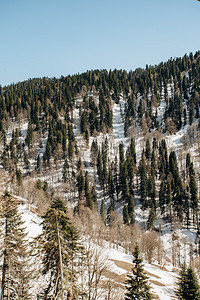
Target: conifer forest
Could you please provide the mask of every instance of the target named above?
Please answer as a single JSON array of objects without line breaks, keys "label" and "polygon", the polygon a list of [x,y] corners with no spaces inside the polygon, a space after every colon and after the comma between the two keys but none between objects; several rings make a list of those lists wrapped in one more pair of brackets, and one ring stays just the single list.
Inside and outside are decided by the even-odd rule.
[{"label": "conifer forest", "polygon": [[[124,70],[91,70],[84,73],[57,78],[35,78],[6,86],[0,86],[0,279],[0,300],[57,299],[119,300],[128,299],[200,299],[199,281],[200,275],[200,77],[200,50],[153,66],[149,65],[128,72]],[[156,291],[158,286],[165,288],[165,282],[159,283],[159,274],[152,272],[155,266],[163,272],[171,269],[173,279],[168,296],[173,298],[162,298]],[[126,261],[117,256],[107,259],[108,252],[112,250],[128,257]],[[31,231],[27,230],[27,222],[32,224]],[[113,264],[118,270],[115,274]]]}]

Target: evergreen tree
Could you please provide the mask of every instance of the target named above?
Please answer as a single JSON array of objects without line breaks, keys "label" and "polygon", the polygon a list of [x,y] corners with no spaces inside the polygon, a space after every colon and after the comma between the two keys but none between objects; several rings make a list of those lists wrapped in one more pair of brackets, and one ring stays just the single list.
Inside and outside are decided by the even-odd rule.
[{"label": "evergreen tree", "polygon": [[184,204],[184,210],[186,219],[186,223],[188,229],[189,228],[190,222],[190,203],[189,198],[190,200],[189,193],[189,188],[190,187],[186,186],[186,189],[185,189],[183,197],[184,202],[183,206]]},{"label": "evergreen tree", "polygon": [[149,180],[148,178],[147,187],[148,196],[150,199],[150,203],[152,203],[155,207],[156,205],[155,201],[156,195],[156,190],[155,181],[155,177],[152,175],[151,174]]},{"label": "evergreen tree", "polygon": [[191,201],[191,205],[193,213],[193,221],[195,221],[195,218],[197,214],[198,208],[198,191],[195,177],[196,176],[192,175],[190,177],[190,189]]},{"label": "evergreen tree", "polygon": [[110,225],[110,222],[111,212],[114,211],[113,208],[114,207],[110,204],[107,210],[107,224]]},{"label": "evergreen tree", "polygon": [[134,161],[134,162],[136,166],[136,155],[135,144],[135,140],[134,142],[133,138],[131,138],[130,149],[130,153]]},{"label": "evergreen tree", "polygon": [[172,221],[172,197],[171,184],[172,183],[168,182],[166,188],[166,202],[169,208],[168,217],[169,215],[170,221],[171,223]]},{"label": "evergreen tree", "polygon": [[30,163],[28,159],[28,156],[25,150],[24,155],[24,160],[25,168],[28,169],[29,169],[30,165]]},{"label": "evergreen tree", "polygon": [[71,223],[68,216],[67,209],[61,199],[57,198],[53,202],[43,218],[42,226],[43,228],[43,232],[38,239],[41,246],[41,250],[43,269],[43,274],[46,275],[47,285],[43,292],[37,297],[44,299],[56,299],[59,298],[64,300],[69,291],[75,296],[78,291],[75,268],[75,254],[77,258],[82,248],[78,242],[79,236],[77,231]]},{"label": "evergreen tree", "polygon": [[36,170],[39,172],[41,168],[41,161],[40,156],[38,153],[36,165]]},{"label": "evergreen tree", "polygon": [[164,180],[162,180],[160,185],[159,196],[159,205],[161,212],[162,216],[165,212],[165,208],[166,196],[166,185]]},{"label": "evergreen tree", "polygon": [[199,300],[200,298],[200,286],[199,286],[197,278],[192,268],[191,267],[187,268],[185,267],[187,266],[183,265],[180,272],[177,284],[178,287],[176,291],[176,296],[177,294],[178,299],[185,300]]},{"label": "evergreen tree", "polygon": [[67,180],[69,173],[69,164],[67,159],[66,159],[63,166],[62,174],[63,176],[62,177],[64,182],[67,182]]},{"label": "evergreen tree", "polygon": [[154,226],[156,218],[155,208],[153,204],[152,204],[149,214],[147,222],[147,230],[154,230]]},{"label": "evergreen tree", "polygon": [[49,139],[47,141],[46,148],[43,158],[45,162],[47,160],[48,163],[50,161],[51,153],[51,147]]},{"label": "evergreen tree", "polygon": [[93,184],[91,191],[91,197],[93,202],[93,206],[97,211],[97,194],[95,186]]},{"label": "evergreen tree", "polygon": [[155,177],[156,175],[156,161],[155,152],[153,149],[151,157],[151,175]]},{"label": "evergreen tree", "polygon": [[28,257],[30,254],[28,250],[28,246],[26,238],[25,228],[22,227],[24,223],[17,209],[17,205],[9,193],[5,192],[2,199],[2,210],[1,214],[2,220],[2,228],[0,240],[2,246],[1,248],[0,255],[2,263],[2,267],[1,294],[1,300],[6,299],[20,299],[25,300],[30,299],[29,291],[30,285],[29,287],[30,279],[31,275],[28,263]]},{"label": "evergreen tree", "polygon": [[27,135],[25,141],[29,149],[31,147],[33,135],[33,131],[32,126],[30,121],[28,124]]},{"label": "evergreen tree", "polygon": [[16,177],[18,186],[22,186],[23,182],[22,173],[20,169],[16,169]]},{"label": "evergreen tree", "polygon": [[151,148],[149,140],[146,141],[146,146],[145,155],[147,159],[147,161],[150,157],[151,152]]},{"label": "evergreen tree", "polygon": [[143,208],[147,208],[147,180],[146,167],[144,159],[144,157],[142,157],[141,161],[140,159],[139,169],[140,185],[140,191],[139,191],[140,193],[142,206]]},{"label": "evergreen tree", "polygon": [[100,209],[100,214],[104,223],[106,223],[106,209],[105,204],[103,199],[102,198]]},{"label": "evergreen tree", "polygon": [[187,170],[190,166],[191,162],[190,158],[190,154],[188,153],[187,152],[186,159],[186,168]]},{"label": "evergreen tree", "polygon": [[135,220],[134,209],[134,199],[132,195],[129,195],[128,198],[128,212],[130,219],[130,224],[134,224]]},{"label": "evergreen tree", "polygon": [[109,195],[112,199],[113,201],[115,190],[113,176],[112,170],[110,167],[108,175],[108,191]]},{"label": "evergreen tree", "polygon": [[93,140],[91,147],[91,153],[90,158],[91,156],[91,162],[94,167],[96,167],[97,162],[98,148],[97,140]]},{"label": "evergreen tree", "polygon": [[81,120],[80,125],[81,133],[85,133],[88,127],[87,115],[86,111],[84,111],[81,116]]},{"label": "evergreen tree", "polygon": [[127,291],[125,295],[125,299],[128,300],[133,300],[131,299],[139,300],[148,299],[152,299],[152,296],[150,292],[150,288],[147,282],[148,278],[145,274],[145,272],[143,268],[142,260],[140,257],[139,248],[136,244],[133,255],[134,256],[133,261],[134,266],[132,270],[132,275],[128,275],[128,278],[126,282],[126,287]]},{"label": "evergreen tree", "polygon": [[89,207],[91,209],[93,209],[93,203],[90,190],[89,187],[89,176],[87,171],[86,170],[85,177],[85,190],[86,206]]},{"label": "evergreen tree", "polygon": [[128,209],[128,205],[124,205],[123,212],[123,218],[124,224],[129,224],[129,216]]},{"label": "evergreen tree", "polygon": [[98,151],[97,162],[97,173],[99,177],[100,182],[102,183],[103,173],[103,166],[101,154],[100,150]]},{"label": "evergreen tree", "polygon": [[133,185],[134,179],[135,167],[136,163],[135,148],[135,144],[133,140],[134,139],[131,139],[131,143],[127,149],[126,154],[126,164],[127,174],[128,178],[127,178],[129,186],[129,190],[131,194],[133,194],[133,190],[134,186]]}]

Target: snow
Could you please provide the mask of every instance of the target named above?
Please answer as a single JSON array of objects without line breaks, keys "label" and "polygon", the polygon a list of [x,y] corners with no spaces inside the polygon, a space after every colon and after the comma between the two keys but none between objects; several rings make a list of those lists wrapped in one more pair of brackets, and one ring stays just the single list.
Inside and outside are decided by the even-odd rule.
[{"label": "snow", "polygon": [[[90,162],[90,151],[93,140],[97,139],[99,147],[107,136],[109,145],[109,160],[112,161],[119,150],[119,144],[123,142],[125,152],[130,141],[130,137],[125,137],[124,132],[124,115],[126,102],[121,95],[118,103],[113,101],[113,131],[105,134],[101,133],[94,137],[90,137],[88,144],[80,132],[79,102],[83,100],[80,98],[76,100],[76,107],[73,113],[73,127],[74,133],[84,165],[84,169],[89,173],[91,184],[96,180],[98,199],[102,199],[102,191]],[[172,232],[169,224],[162,224],[162,234],[161,238],[165,255],[165,264],[161,266],[144,262],[144,267],[147,272],[150,279],[153,293],[157,295],[162,300],[168,300],[175,297],[174,289],[177,278],[177,273],[174,269],[171,262],[172,258]],[[123,248],[113,249],[105,240],[102,246],[96,245],[94,246],[103,251],[105,260],[107,260],[109,270],[119,275],[128,274],[126,269],[117,265],[116,262],[123,262],[131,264],[133,259],[132,255],[126,254]],[[188,125],[184,126],[176,133],[172,135],[166,134],[162,136],[166,141],[169,148],[167,152],[175,151],[179,157],[178,161],[180,165],[185,156],[181,159],[180,154],[185,146],[184,139],[191,129],[196,133],[197,119],[192,126]],[[31,240],[42,232],[41,224],[42,219],[28,209],[28,202],[26,199],[13,195],[17,198],[24,201],[24,204],[19,206],[19,210],[22,214],[22,217],[28,232],[28,238]],[[196,239],[196,233],[194,229],[184,229],[175,228],[173,233],[177,236],[180,243],[180,259],[183,263],[184,259],[189,265],[190,259],[189,255],[190,249],[190,244],[195,245]],[[62,175],[61,165],[56,169],[51,171],[51,175],[47,173],[39,178],[46,181],[53,187],[57,189],[59,188]],[[139,159],[143,150],[146,137],[141,133],[141,129],[138,124],[136,128],[137,133],[135,140],[137,159]],[[135,218],[139,226],[145,228],[146,221],[148,216],[148,210],[142,212],[140,204],[136,202],[135,213]],[[160,104],[157,108],[157,120],[162,123],[166,106],[164,98],[164,89],[162,87]],[[198,151],[199,147],[195,142],[188,150],[192,157],[191,161],[195,161],[195,169],[199,167]],[[21,135],[20,140],[24,140],[26,135],[28,123],[26,120],[20,122]],[[12,131],[16,129],[20,124],[14,123],[14,125],[10,126],[7,135],[7,140],[10,141],[12,137]],[[173,97],[174,89],[173,84],[167,84],[168,98]],[[42,147],[39,151],[40,157],[44,153],[47,140],[47,136],[42,139]],[[138,95],[137,102],[142,98]],[[98,103],[98,96],[94,99]],[[36,162],[30,160],[32,165]],[[89,94],[94,97],[92,92]],[[153,96],[149,93],[148,97]]]},{"label": "snow", "polygon": [[[177,273],[173,272],[172,264],[167,265],[162,270],[161,266],[153,264],[149,264],[144,262],[144,268],[149,278],[152,289],[152,293],[157,295],[160,300],[169,300],[175,296],[174,291],[174,287],[177,277]],[[132,261],[134,256],[125,253],[123,247],[118,247],[118,249],[115,249],[109,246],[109,242],[104,241],[99,245],[92,241],[93,247],[93,251],[98,250],[102,257],[101,260],[104,260],[108,270],[119,275],[127,275],[128,273],[126,266],[123,268],[123,262],[133,266]],[[26,229],[28,233],[28,237],[30,241],[38,235],[42,233],[42,229],[41,225],[42,219],[35,214],[29,211],[28,208],[27,203],[24,204],[19,206],[19,211],[21,212],[23,221],[25,222]],[[88,245],[88,241],[86,237],[84,244],[87,249]],[[24,200],[27,202],[27,200],[23,198],[19,199]],[[121,265],[120,267],[117,265]]]},{"label": "snow", "polygon": [[29,237],[30,241],[37,236],[42,233],[42,229],[41,225],[42,219],[35,214],[28,210],[27,208],[27,204],[25,204],[19,206],[19,210],[22,215],[22,219],[25,223],[26,230],[28,234],[28,239]]}]

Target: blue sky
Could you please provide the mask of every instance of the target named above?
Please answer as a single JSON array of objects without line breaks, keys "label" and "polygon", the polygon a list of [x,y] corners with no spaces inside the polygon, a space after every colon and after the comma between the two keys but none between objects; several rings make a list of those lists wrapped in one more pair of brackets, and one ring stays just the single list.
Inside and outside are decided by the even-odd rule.
[{"label": "blue sky", "polygon": [[4,86],[11,83],[25,80],[30,78],[47,76],[51,77],[79,73],[92,69],[120,69],[133,70],[138,67],[145,67],[146,64],[153,65],[173,57],[182,56],[186,53],[200,51],[200,3],[196,0],[120,0],[10,0],[0,0],[0,85]]}]

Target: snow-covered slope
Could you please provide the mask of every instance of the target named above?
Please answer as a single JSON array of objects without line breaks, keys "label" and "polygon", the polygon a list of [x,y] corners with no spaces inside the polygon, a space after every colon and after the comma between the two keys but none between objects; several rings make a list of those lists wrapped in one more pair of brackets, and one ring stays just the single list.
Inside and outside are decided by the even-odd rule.
[{"label": "snow-covered slope", "polygon": [[[133,266],[132,262],[133,258],[132,255],[126,254],[124,249],[121,247],[116,248],[110,247],[109,243],[103,240],[100,246],[93,242],[93,248],[99,251],[103,257],[103,261],[107,267],[103,280],[107,280],[110,279],[117,284],[122,296],[125,290],[124,284],[127,274],[130,274],[131,270]],[[171,264],[166,265],[161,267],[161,266],[154,264],[149,264],[144,262],[144,268],[146,272],[149,277],[150,284],[152,288],[152,292],[154,296],[161,300],[169,300],[175,297],[174,290],[177,274],[173,269]],[[27,204],[19,205],[19,210],[22,214],[23,221],[24,220],[29,239],[31,240],[42,232],[41,222],[41,218],[36,215],[28,210]],[[85,247],[87,247],[88,241],[88,237],[82,237]],[[167,240],[165,241],[163,236],[163,243],[168,244]],[[103,300],[105,298],[98,298]],[[23,200],[26,202],[26,199]]]},{"label": "snow-covered slope", "polygon": [[[118,249],[111,248],[108,243],[105,241],[101,243],[101,246],[93,243],[93,247],[98,250],[102,253],[104,262],[107,266],[107,270],[104,276],[104,280],[112,278],[112,280],[118,284],[118,286],[121,286],[121,293],[125,292],[124,291],[124,281],[126,278],[127,274],[129,274],[133,266],[132,262],[133,258],[132,256],[125,253],[123,248],[119,247]],[[169,300],[176,295],[174,295],[174,286],[176,279],[177,274],[172,271],[172,267],[170,265],[162,269],[159,265],[151,265],[147,263],[144,263],[144,268],[149,278],[152,289],[152,293],[158,297],[162,300]],[[41,218],[36,215],[28,210],[27,204],[19,205],[19,210],[22,214],[22,217],[25,224],[29,239],[31,240],[42,232],[41,223]],[[85,240],[85,245],[87,248],[87,237],[86,240],[83,235],[83,241]]]},{"label": "snow-covered slope", "polygon": [[[181,263],[185,262],[190,263],[191,244],[194,250],[197,243],[195,230],[193,228],[187,229],[180,229],[179,224],[171,232],[169,224],[159,224],[159,220],[157,220],[157,229],[160,225],[162,232],[161,238],[164,250],[164,263],[160,265],[156,264],[149,264],[144,261],[145,269],[150,279],[153,294],[157,295],[158,299],[164,300],[176,298],[174,292],[177,273],[177,269],[172,268],[173,251],[172,247],[175,247],[178,252],[179,257],[175,258]],[[107,137],[109,144],[109,161],[113,160],[118,153],[119,149],[119,144],[123,141],[125,152],[130,141],[130,136],[125,137],[124,132],[124,113],[126,102],[121,96],[118,104],[113,101],[113,131],[105,134],[101,133],[94,137],[90,137],[88,143],[80,133],[80,123],[79,108],[75,109],[73,113],[73,124],[74,132],[77,143],[84,166],[85,171],[88,171],[90,178],[90,184],[96,183],[97,192],[99,201],[104,197],[94,169],[91,165],[90,150],[93,140],[97,139],[99,146]],[[95,247],[100,248],[108,265],[106,276],[117,282],[119,286],[123,289],[126,276],[131,269],[132,265],[132,255],[126,254],[123,248],[113,248],[104,240],[101,246],[95,244]],[[187,143],[188,136],[194,136],[197,132],[197,120],[191,126],[187,125],[182,127],[176,134],[170,135],[160,133],[159,139],[165,138],[169,151],[175,151],[178,157],[180,167],[184,160],[187,152],[189,152],[193,161],[195,162],[194,167],[198,175],[199,161],[198,157],[199,146],[197,143],[191,144]],[[41,219],[35,214],[28,210],[28,204],[19,206],[30,240],[41,233]],[[139,161],[147,138],[152,139],[156,132],[148,132],[147,136],[141,132],[141,128],[137,125],[135,131],[135,139],[137,158]],[[42,175],[40,179],[45,180],[51,184],[56,189],[59,187],[62,176],[62,167],[60,164],[57,169],[51,170],[51,174],[46,173]],[[142,211],[136,197],[135,217],[136,222],[144,227],[148,216],[148,210]],[[160,105],[157,109],[157,119],[160,123],[164,117],[165,106],[164,95],[162,94]],[[23,140],[25,137],[28,124],[25,121],[21,126]],[[8,129],[8,141],[10,141],[12,134],[12,130],[17,127]],[[43,147],[42,151],[44,152],[47,136],[42,141]],[[123,203],[118,206],[118,212],[122,211]],[[172,87],[168,87],[168,93],[170,93]],[[34,163],[31,161],[31,168],[34,168]],[[6,183],[2,181],[2,187]],[[64,192],[65,196],[69,192]]]}]

